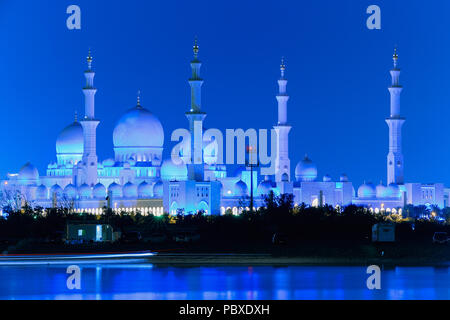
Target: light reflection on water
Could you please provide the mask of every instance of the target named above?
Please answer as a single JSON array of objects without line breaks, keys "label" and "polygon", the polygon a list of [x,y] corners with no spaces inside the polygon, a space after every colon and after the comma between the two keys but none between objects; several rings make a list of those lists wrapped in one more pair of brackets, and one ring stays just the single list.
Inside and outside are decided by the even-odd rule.
[{"label": "light reflection on water", "polygon": [[82,290],[69,290],[66,286],[66,266],[62,265],[0,266],[0,299],[52,299],[75,300],[85,299],[94,300],[102,299],[189,300],[195,299],[204,300],[256,300],[260,299],[277,300],[292,300],[305,299],[309,300],[348,299],[450,299],[450,267],[400,267],[382,270],[382,289],[373,291],[367,289],[366,284],[367,276],[366,267],[340,266],[269,267],[234,267],[230,266],[204,267],[160,267],[149,264],[133,264],[88,264],[80,265]]}]

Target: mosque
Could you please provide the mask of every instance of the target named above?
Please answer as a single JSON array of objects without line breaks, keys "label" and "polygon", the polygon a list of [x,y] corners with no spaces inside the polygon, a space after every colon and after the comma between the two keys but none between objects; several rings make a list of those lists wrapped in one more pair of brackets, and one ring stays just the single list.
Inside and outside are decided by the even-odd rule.
[{"label": "mosque", "polygon": [[[389,130],[389,149],[387,159],[387,185],[365,183],[356,191],[346,175],[342,174],[337,181],[326,175],[319,181],[317,167],[308,156],[299,162],[292,171],[289,155],[289,133],[292,128],[288,122],[287,111],[288,100],[286,70],[285,63],[281,64],[281,75],[278,81],[279,91],[276,97],[278,104],[278,118],[274,127],[277,134],[277,150],[274,176],[261,176],[256,168],[243,166],[231,175],[226,165],[217,163],[217,153],[213,142],[204,141],[199,154],[192,153],[191,160],[200,157],[203,161],[176,165],[169,159],[163,160],[164,138],[163,126],[156,115],[141,105],[139,97],[136,106],[126,111],[116,124],[113,132],[114,158],[99,161],[96,150],[96,129],[100,122],[95,114],[95,94],[93,60],[89,51],[85,73],[86,83],[83,89],[85,97],[85,114],[81,121],[76,120],[61,131],[56,140],[56,161],[49,164],[44,176],[30,163],[25,164],[17,174],[9,174],[6,180],[1,181],[2,206],[13,203],[19,205],[28,204],[34,207],[65,207],[77,212],[102,213],[105,206],[117,211],[140,212],[146,215],[179,214],[188,214],[202,211],[206,214],[218,215],[228,213],[238,214],[250,206],[249,198],[252,191],[253,207],[258,208],[264,205],[264,196],[272,191],[276,194],[293,194],[296,206],[304,203],[311,206],[330,205],[334,207],[344,207],[351,204],[367,207],[376,212],[400,212],[406,204],[447,207],[450,190],[439,184],[404,183],[404,161],[402,150],[402,126],[405,122],[400,109],[400,97],[402,90],[399,79],[398,56],[396,51],[393,57],[392,84],[389,88],[391,99],[389,116],[386,120]],[[194,134],[194,122],[203,124],[206,114],[202,109],[201,94],[203,80],[200,76],[201,63],[198,57],[199,49],[196,41],[194,48],[194,57],[191,63],[192,75],[189,81],[191,89],[191,108],[186,112],[191,138]],[[191,148],[195,144],[192,137]]]}]

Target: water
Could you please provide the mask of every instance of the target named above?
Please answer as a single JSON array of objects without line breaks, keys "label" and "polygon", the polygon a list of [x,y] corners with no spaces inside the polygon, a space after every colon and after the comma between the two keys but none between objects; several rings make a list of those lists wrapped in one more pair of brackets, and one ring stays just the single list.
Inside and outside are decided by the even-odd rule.
[{"label": "water", "polygon": [[381,290],[368,290],[366,286],[366,267],[337,266],[273,267],[234,267],[230,266],[204,267],[160,267],[145,263],[111,264],[81,264],[81,290],[68,290],[66,283],[68,276],[64,265],[0,266],[0,299],[108,299],[159,299],[168,300],[216,299],[221,300],[228,299],[251,300],[266,299],[270,300],[353,299],[371,300],[376,299],[450,299],[450,267],[407,267],[383,268],[381,276]]}]

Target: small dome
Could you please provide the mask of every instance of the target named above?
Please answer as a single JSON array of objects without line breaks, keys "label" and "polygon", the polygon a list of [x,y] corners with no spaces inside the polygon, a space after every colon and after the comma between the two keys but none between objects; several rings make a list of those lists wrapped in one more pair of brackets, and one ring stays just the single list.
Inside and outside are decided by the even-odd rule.
[{"label": "small dome", "polygon": [[379,198],[384,198],[388,197],[388,188],[381,183],[376,187],[376,197]]},{"label": "small dome", "polygon": [[399,198],[401,197],[401,193],[400,188],[397,184],[392,184],[394,183],[390,184],[389,185],[387,188],[387,196],[390,198]]},{"label": "small dome", "polygon": [[361,198],[375,198],[376,196],[376,190],[373,184],[372,183],[368,183],[368,184],[365,183],[359,187],[358,192],[358,197]]},{"label": "small dome", "polygon": [[116,198],[121,198],[122,196],[122,188],[119,184],[115,183],[113,183],[109,186],[108,191],[111,192],[112,196]]},{"label": "small dome", "polygon": [[93,197],[96,199],[105,199],[106,197],[106,189],[104,185],[100,183],[98,183],[98,184],[94,186],[93,191]]},{"label": "small dome", "polygon": [[317,167],[307,155],[303,160],[298,163],[295,169],[295,176],[298,182],[299,181],[315,181],[317,177]]},{"label": "small dome", "polygon": [[163,182],[161,181],[159,181],[155,183],[153,187],[153,193],[154,197],[158,198],[162,198],[163,196]]},{"label": "small dome", "polygon": [[261,196],[269,194],[272,189],[272,183],[268,180],[263,180],[259,185],[257,189],[257,193],[260,197]]},{"label": "small dome", "polygon": [[48,199],[48,189],[45,185],[41,185],[37,188],[36,195],[37,199],[44,200],[44,199]]},{"label": "small dome", "polygon": [[83,128],[79,122],[75,122],[63,129],[59,134],[57,138],[56,144],[56,148],[57,154],[76,155],[82,155],[84,150],[84,141]]},{"label": "small dome", "polygon": [[105,167],[113,167],[115,164],[115,160],[113,159],[107,159],[103,161],[102,164]]},{"label": "small dome", "polygon": [[121,117],[114,130],[113,137],[114,147],[118,148],[122,147],[149,148],[153,147],[162,148],[164,143],[164,131],[161,123],[157,117],[148,110],[139,105],[129,110]]},{"label": "small dome", "polygon": [[328,174],[323,177],[323,182],[331,182],[332,180],[331,176],[329,176]]},{"label": "small dome", "polygon": [[346,174],[342,174],[340,177],[340,182],[348,182],[349,180],[348,176]]},{"label": "small dome", "polygon": [[35,167],[29,162],[26,164],[20,169],[19,174],[19,180],[23,181],[34,182],[39,179],[39,173],[36,167]]},{"label": "small dome", "polygon": [[85,184],[84,184],[80,186],[78,190],[78,195],[79,193],[80,198],[84,199],[88,199],[92,197],[92,189],[89,185]]},{"label": "small dome", "polygon": [[56,184],[52,186],[50,190],[50,195],[52,198],[55,193],[57,197],[59,197],[63,195],[63,189],[57,184]]},{"label": "small dome", "polygon": [[126,198],[132,199],[133,198],[137,198],[138,194],[138,189],[136,185],[130,182],[129,182],[125,184],[123,188],[123,196]]},{"label": "small dome", "polygon": [[76,187],[72,184],[70,184],[66,186],[64,190],[64,194],[70,199],[75,199],[77,196],[77,191]]},{"label": "small dome", "polygon": [[151,198],[152,196],[152,187],[151,185],[144,181],[138,187],[138,197],[141,198]]},{"label": "small dome", "polygon": [[248,196],[249,194],[248,188],[245,182],[241,180],[234,185],[234,196]]},{"label": "small dome", "polygon": [[177,165],[173,163],[174,162],[170,159],[164,161],[161,167],[161,177],[163,181],[183,181],[187,180],[187,177],[188,173],[186,164],[182,163]]}]

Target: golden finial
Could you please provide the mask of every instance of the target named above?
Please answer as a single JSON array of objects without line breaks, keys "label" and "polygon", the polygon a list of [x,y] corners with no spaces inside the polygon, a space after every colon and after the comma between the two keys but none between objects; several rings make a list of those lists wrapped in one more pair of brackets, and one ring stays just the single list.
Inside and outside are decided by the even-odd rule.
[{"label": "golden finial", "polygon": [[78,113],[79,112],[75,111],[75,123],[79,122],[78,121]]},{"label": "golden finial", "polygon": [[198,57],[199,49],[198,43],[198,39],[199,38],[195,37],[193,49],[194,55],[196,59]]},{"label": "golden finial", "polygon": [[284,56],[283,58],[282,56],[280,68],[281,72],[281,78],[284,78],[285,74],[286,67],[285,62]]},{"label": "golden finial", "polygon": [[90,68],[91,70],[93,58],[91,54],[91,49],[89,48],[87,60],[89,70]]},{"label": "golden finial", "polygon": [[398,60],[397,47],[395,47],[394,50],[393,60],[394,62],[394,68],[398,67],[397,66]]},{"label": "golden finial", "polygon": [[141,106],[140,101],[141,92],[142,91],[138,90],[137,99],[137,106],[141,107],[139,106]]}]

